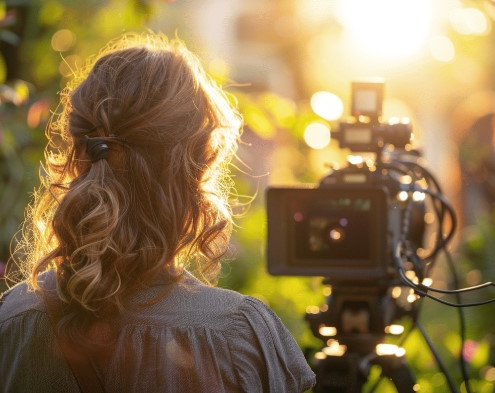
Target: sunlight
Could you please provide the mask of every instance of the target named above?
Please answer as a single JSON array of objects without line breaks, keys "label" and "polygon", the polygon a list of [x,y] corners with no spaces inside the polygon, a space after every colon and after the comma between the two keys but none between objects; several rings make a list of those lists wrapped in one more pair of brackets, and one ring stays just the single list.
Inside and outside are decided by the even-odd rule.
[{"label": "sunlight", "polygon": [[431,0],[378,0],[374,1],[362,0],[341,0],[339,12],[340,19],[345,29],[349,34],[353,43],[363,51],[370,53],[377,57],[398,58],[410,55],[417,51],[423,43],[429,31],[432,20]]},{"label": "sunlight", "polygon": [[389,344],[381,343],[383,344],[378,344],[376,347],[376,353],[378,356],[393,355],[397,356],[398,357],[403,357],[406,353],[405,349],[393,344]]},{"label": "sunlight", "polygon": [[328,340],[327,344],[328,346],[323,348],[322,350],[325,355],[330,356],[342,356],[346,353],[347,347],[346,345],[342,345],[336,340]]},{"label": "sunlight", "polygon": [[322,326],[319,327],[319,332],[322,336],[326,336],[326,337],[330,336],[334,336],[337,334],[337,330],[335,327],[322,325]]},{"label": "sunlight", "polygon": [[306,128],[304,132],[304,139],[307,145],[314,149],[322,149],[326,147],[330,142],[330,129],[325,124],[318,122],[314,122],[309,124]]},{"label": "sunlight", "polygon": [[459,8],[453,11],[450,17],[450,21],[452,26],[454,30],[460,34],[467,35],[481,35],[489,33],[489,22],[483,12],[476,8],[468,7],[466,8]]},{"label": "sunlight", "polygon": [[399,335],[403,333],[405,329],[404,330],[404,326],[396,324],[391,324],[393,325],[386,326],[385,329],[385,333],[395,335]]},{"label": "sunlight", "polygon": [[447,36],[443,35],[439,35],[432,38],[431,39],[429,44],[430,48],[430,52],[433,58],[441,62],[449,62],[453,60],[455,56],[455,47],[451,40]]},{"label": "sunlight", "polygon": [[312,95],[310,103],[312,109],[314,113],[327,120],[335,120],[339,119],[342,115],[344,108],[343,104],[340,98],[334,94],[329,92],[323,91],[318,91]]}]

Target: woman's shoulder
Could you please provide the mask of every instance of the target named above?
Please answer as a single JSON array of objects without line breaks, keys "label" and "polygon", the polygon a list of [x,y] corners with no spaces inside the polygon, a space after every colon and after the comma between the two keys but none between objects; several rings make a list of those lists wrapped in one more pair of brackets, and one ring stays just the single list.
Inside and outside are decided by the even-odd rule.
[{"label": "woman's shoulder", "polygon": [[240,293],[229,289],[205,285],[193,276],[187,273],[174,287],[158,306],[162,310],[155,310],[154,314],[166,319],[166,323],[162,320],[163,326],[185,327],[190,328],[199,327],[221,332],[227,337],[239,337],[245,335],[250,337],[248,341],[257,336],[269,339],[281,340],[279,336],[292,341],[292,338],[280,319],[270,307],[258,298]]},{"label": "woman's shoulder", "polygon": [[242,296],[236,312],[231,314],[228,318],[233,322],[230,328],[224,331],[230,350],[230,355],[240,382],[244,391],[262,391],[301,392],[311,388],[315,383],[315,375],[307,363],[301,350],[294,339],[281,320],[263,301],[251,296]]},{"label": "woman's shoulder", "polygon": [[236,291],[229,289],[216,286],[207,285],[188,272],[185,272],[183,279],[179,282],[178,289],[196,301],[200,299],[204,299],[204,302],[213,302],[213,304],[218,304],[222,306],[228,305],[232,308],[238,307],[244,300],[246,296]]},{"label": "woman's shoulder", "polygon": [[[181,304],[187,303],[195,309],[201,309],[213,314],[219,314],[226,315],[227,320],[240,320],[257,319],[268,321],[274,320],[278,322],[280,321],[277,315],[272,311],[270,307],[258,298],[240,293],[234,290],[213,286],[209,286],[204,284],[189,274],[188,274],[181,283],[177,287],[177,292],[181,298]],[[171,300],[174,298],[174,293],[172,292]]]},{"label": "woman's shoulder", "polygon": [[206,329],[218,332],[223,332],[230,336],[230,332],[248,329],[260,329],[260,323],[275,330],[281,325],[279,318],[267,305],[257,298],[243,294],[230,289],[207,285],[188,272],[185,272],[180,279],[172,284],[161,284],[136,293],[131,300],[132,305],[128,308],[129,312],[122,316],[124,325],[143,326],[171,329],[169,328]]},{"label": "woman's shoulder", "polygon": [[180,279],[172,284],[161,284],[136,293],[132,297],[129,312],[124,316],[125,322],[132,324],[174,327],[192,328],[196,327],[207,328],[218,331],[229,328],[233,317],[239,314],[248,297],[233,290],[207,285],[186,271]]},{"label": "woman's shoulder", "polygon": [[[169,337],[173,336],[189,350],[202,350],[209,346],[215,354],[215,359],[234,371],[239,390],[248,392],[261,391],[300,392],[310,388],[314,383],[314,374],[309,367],[300,349],[290,333],[276,314],[261,300],[232,290],[205,285],[190,275],[186,273],[160,302],[156,304],[157,308],[150,315],[142,314],[139,323],[139,328],[148,331],[149,323],[157,329],[166,330]],[[187,342],[196,343],[194,349],[179,338],[184,335],[188,337]],[[229,359],[224,362],[220,359]]]},{"label": "woman's shoulder", "polygon": [[[28,313],[36,313],[45,311],[44,303],[39,292],[35,291],[31,285],[27,281],[23,281],[1,294],[0,301],[0,324],[19,316]],[[40,277],[40,281],[44,281],[51,273],[47,272]]]}]

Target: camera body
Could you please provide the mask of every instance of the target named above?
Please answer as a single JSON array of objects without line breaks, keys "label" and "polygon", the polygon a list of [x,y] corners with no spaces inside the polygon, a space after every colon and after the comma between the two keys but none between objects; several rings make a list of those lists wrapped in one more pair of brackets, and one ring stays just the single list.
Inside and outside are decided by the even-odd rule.
[{"label": "camera body", "polygon": [[349,280],[362,281],[372,280],[376,282],[383,280],[387,281],[393,274],[390,251],[399,230],[401,212],[399,204],[392,200],[389,189],[380,183],[373,183],[370,174],[361,170],[351,175],[363,175],[368,182],[360,184],[344,184],[336,176],[325,178],[319,188],[272,188],[267,191],[268,233],[268,242],[269,246],[267,256],[269,273],[275,275],[325,276],[335,281]]},{"label": "camera body", "polygon": [[[381,123],[384,82],[380,81],[352,82],[352,121],[342,122],[338,131],[332,134],[341,147],[345,147],[354,152],[376,152],[376,161],[370,164],[363,163],[332,171],[329,175],[322,179],[319,185],[310,185],[303,187],[269,187],[266,194],[268,237],[267,260],[269,273],[275,275],[310,276],[321,276],[329,278],[331,282],[367,282],[377,285],[389,286],[396,276],[392,255],[394,245],[402,229],[406,203],[399,198],[402,174],[388,164],[396,158],[390,157],[384,162],[382,155],[385,147],[392,145],[397,156],[409,144],[412,136],[410,123],[387,124]],[[424,232],[424,205],[420,200],[413,205],[412,224],[408,237],[420,248]]]},{"label": "camera body", "polygon": [[[352,119],[340,123],[339,131],[331,133],[341,146],[358,153],[375,153],[375,160],[356,160],[344,169],[333,170],[317,184],[297,187],[271,187],[266,191],[268,242],[267,252],[268,272],[274,275],[307,276],[324,276],[326,304],[319,307],[308,307],[305,318],[314,336],[322,340],[325,346],[314,354],[313,367],[318,377],[314,392],[340,391],[359,392],[365,381],[372,365],[380,365],[384,376],[389,377],[400,391],[414,391],[415,380],[404,359],[405,349],[385,341],[386,335],[402,335],[405,327],[401,324],[404,317],[417,321],[419,308],[416,304],[421,295],[428,296],[428,291],[447,292],[431,287],[431,270],[438,255],[452,238],[455,228],[455,214],[442,194],[439,184],[431,173],[421,165],[421,155],[411,147],[412,132],[409,123],[382,123],[383,81],[369,81],[352,83]],[[451,230],[444,234],[444,223]],[[426,231],[429,245],[425,246]]]}]

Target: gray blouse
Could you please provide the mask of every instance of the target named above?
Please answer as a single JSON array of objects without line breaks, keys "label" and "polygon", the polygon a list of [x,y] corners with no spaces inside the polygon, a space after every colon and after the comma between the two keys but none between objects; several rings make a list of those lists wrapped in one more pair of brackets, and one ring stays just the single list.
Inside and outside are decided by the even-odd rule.
[{"label": "gray blouse", "polygon": [[[145,308],[135,307],[123,317],[115,350],[104,364],[93,365],[108,392],[209,392],[213,393],[232,392],[302,392],[314,385],[315,377],[294,340],[277,316],[261,301],[232,291],[206,286],[186,272],[179,282],[170,285],[169,292],[156,303]],[[23,392],[78,392],[77,383],[68,365],[58,353],[49,319],[40,295],[28,289],[27,283],[21,283],[8,291],[0,307],[0,391],[8,393]],[[165,289],[165,284],[158,284],[137,294],[131,301],[137,304],[152,300]],[[50,272],[41,279],[53,279],[55,272]]]}]

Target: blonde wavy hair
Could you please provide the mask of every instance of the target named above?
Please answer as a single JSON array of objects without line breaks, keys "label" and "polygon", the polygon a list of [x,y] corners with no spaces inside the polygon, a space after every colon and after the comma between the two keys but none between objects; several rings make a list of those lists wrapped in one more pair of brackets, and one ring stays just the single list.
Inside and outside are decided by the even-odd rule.
[{"label": "blonde wavy hair", "polygon": [[[229,174],[229,162],[235,154],[242,127],[241,117],[227,96],[204,71],[198,59],[177,39],[169,40],[166,36],[149,32],[144,34],[129,33],[109,43],[68,85],[61,93],[61,106],[47,127],[48,142],[41,178],[42,182],[29,209],[24,239],[25,265],[30,271],[30,282],[36,289],[39,274],[50,268],[56,268],[58,295],[70,305],[69,325],[120,312],[125,305],[126,296],[136,289],[148,286],[166,272],[177,271],[179,265],[190,266],[194,262],[205,279],[214,279],[219,271],[219,260],[228,248],[232,222],[229,198],[232,185]],[[85,136],[103,138],[109,147],[108,157],[92,163],[86,152]]]}]

